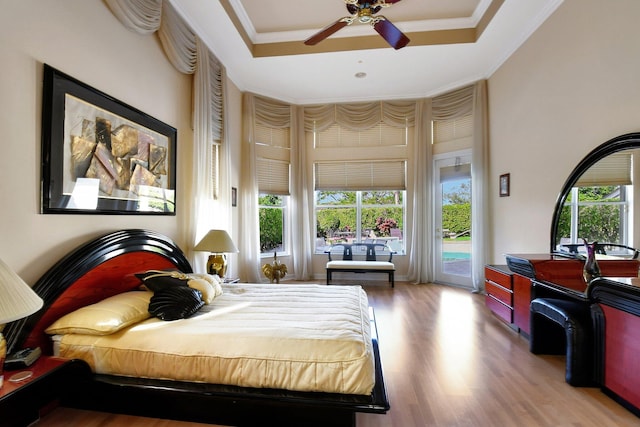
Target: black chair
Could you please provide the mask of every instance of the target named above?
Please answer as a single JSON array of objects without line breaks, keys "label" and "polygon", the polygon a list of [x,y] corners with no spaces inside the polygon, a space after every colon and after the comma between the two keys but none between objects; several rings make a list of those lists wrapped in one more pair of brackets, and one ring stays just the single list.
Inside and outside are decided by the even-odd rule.
[{"label": "black chair", "polygon": [[573,301],[549,298],[535,298],[530,304],[530,351],[535,354],[566,354],[566,368],[565,379],[568,384],[575,386],[594,386],[593,330],[590,307],[587,302]]}]

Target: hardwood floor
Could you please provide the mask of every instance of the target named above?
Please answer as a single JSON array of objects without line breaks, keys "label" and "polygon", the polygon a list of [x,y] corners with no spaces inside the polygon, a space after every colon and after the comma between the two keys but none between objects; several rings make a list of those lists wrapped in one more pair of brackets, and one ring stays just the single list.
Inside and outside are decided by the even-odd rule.
[{"label": "hardwood floor", "polygon": [[[357,427],[488,426],[639,426],[640,419],[606,396],[597,388],[574,388],[564,381],[565,358],[561,356],[538,356],[530,353],[527,340],[510,329],[491,314],[484,306],[484,297],[464,290],[440,285],[414,285],[397,282],[395,289],[390,289],[384,281],[365,287],[376,314],[381,354],[391,407],[386,415],[357,414]],[[139,426],[148,427],[196,427],[202,424],[81,411],[67,408],[58,408],[38,422],[38,427],[76,426],[91,427]]]}]

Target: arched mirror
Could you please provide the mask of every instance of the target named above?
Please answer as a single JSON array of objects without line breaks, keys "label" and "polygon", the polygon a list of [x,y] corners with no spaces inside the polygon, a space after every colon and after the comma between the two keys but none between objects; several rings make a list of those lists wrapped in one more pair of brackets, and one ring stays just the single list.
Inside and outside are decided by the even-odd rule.
[{"label": "arched mirror", "polygon": [[563,252],[574,252],[582,247],[582,237],[594,242],[618,244],[622,251],[625,246],[638,246],[640,242],[632,235],[640,232],[640,227],[634,227],[634,213],[640,221],[640,186],[634,189],[634,163],[636,176],[640,176],[640,163],[634,160],[640,158],[640,133],[630,133],[613,138],[594,149],[575,167],[563,186],[558,196],[552,218],[550,244],[552,253]]}]

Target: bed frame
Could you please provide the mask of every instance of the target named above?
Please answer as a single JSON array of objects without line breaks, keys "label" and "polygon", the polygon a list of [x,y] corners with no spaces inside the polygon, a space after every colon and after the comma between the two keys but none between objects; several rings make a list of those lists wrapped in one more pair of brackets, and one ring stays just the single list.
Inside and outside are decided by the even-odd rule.
[{"label": "bed frame", "polygon": [[[70,379],[76,382],[75,391],[61,403],[66,406],[116,413],[198,422],[242,426],[267,425],[290,426],[355,426],[357,412],[384,414],[390,407],[384,382],[378,346],[375,318],[371,310],[372,341],[375,361],[376,382],[372,394],[367,396],[301,392],[272,389],[261,389],[221,385],[135,378],[96,374]],[[52,354],[51,342],[44,331],[48,325],[65,314],[113,295],[137,288],[140,282],[133,274],[144,270],[176,268],[187,273],[192,272],[192,267],[183,252],[167,237],[152,231],[137,229],[112,232],[86,243],[64,257],[39,279],[33,288],[44,300],[44,307],[35,314],[7,325],[4,332],[10,353],[22,348],[40,346],[44,354]]]}]

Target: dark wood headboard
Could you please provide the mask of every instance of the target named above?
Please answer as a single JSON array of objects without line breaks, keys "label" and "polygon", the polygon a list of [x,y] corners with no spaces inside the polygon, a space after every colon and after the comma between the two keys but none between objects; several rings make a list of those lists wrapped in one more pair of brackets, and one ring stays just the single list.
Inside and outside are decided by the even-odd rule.
[{"label": "dark wood headboard", "polygon": [[177,269],[186,273],[192,273],[192,268],[184,253],[171,239],[153,231],[138,229],[129,229],[110,233],[97,238],[79,247],[61,259],[34,284],[33,289],[44,301],[43,308],[29,317],[10,323],[5,328],[4,334],[7,340],[9,353],[21,348],[40,346],[44,354],[52,354],[51,342],[44,332],[49,325],[62,316],[81,307],[92,304],[110,296],[134,289],[141,283],[133,274],[150,269]]}]

